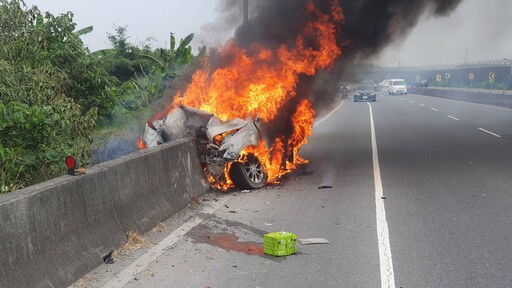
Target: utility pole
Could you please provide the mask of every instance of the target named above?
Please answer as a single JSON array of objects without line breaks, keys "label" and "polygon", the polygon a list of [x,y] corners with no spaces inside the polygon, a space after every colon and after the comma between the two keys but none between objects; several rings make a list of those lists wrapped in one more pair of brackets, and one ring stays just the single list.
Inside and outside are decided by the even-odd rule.
[{"label": "utility pole", "polygon": [[248,0],[243,0],[243,23],[247,23],[249,14]]}]

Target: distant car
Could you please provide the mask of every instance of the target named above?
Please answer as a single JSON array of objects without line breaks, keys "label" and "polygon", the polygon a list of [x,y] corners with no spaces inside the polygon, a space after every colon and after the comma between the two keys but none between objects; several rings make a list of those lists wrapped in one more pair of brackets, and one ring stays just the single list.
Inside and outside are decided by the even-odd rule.
[{"label": "distant car", "polygon": [[353,89],[352,85],[347,82],[341,82],[340,85],[340,92],[342,88],[345,87],[347,88],[349,92],[353,90]]},{"label": "distant car", "polygon": [[340,85],[341,100],[342,99],[348,99],[349,91],[350,93],[350,88],[349,84],[345,82],[341,82]]},{"label": "distant car", "polygon": [[378,86],[374,81],[370,80],[365,80],[360,83],[363,85],[365,85],[372,86],[374,91],[378,91]]},{"label": "distant car", "polygon": [[389,85],[388,89],[389,95],[397,95],[395,94],[405,95],[407,94],[407,90],[406,83],[404,79],[392,79],[389,81]]},{"label": "distant car", "polygon": [[390,83],[389,85],[390,80],[388,79],[386,79],[384,80],[378,84],[378,86],[379,90],[384,91],[388,91],[389,87]]},{"label": "distant car", "polygon": [[423,78],[424,79],[420,79],[415,82],[415,86],[418,88],[427,88],[428,86],[428,80]]},{"label": "distant car", "polygon": [[370,101],[375,102],[376,100],[376,96],[375,89],[374,85],[370,84],[365,84],[361,83],[355,90],[354,95],[354,102],[365,101],[365,102]]}]

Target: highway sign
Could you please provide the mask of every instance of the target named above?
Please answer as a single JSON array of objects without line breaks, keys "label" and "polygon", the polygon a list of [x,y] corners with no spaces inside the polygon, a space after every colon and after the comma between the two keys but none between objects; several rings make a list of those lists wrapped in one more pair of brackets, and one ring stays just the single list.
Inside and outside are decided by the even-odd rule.
[{"label": "highway sign", "polygon": [[489,83],[494,83],[495,79],[495,74],[494,72],[490,72],[489,75]]},{"label": "highway sign", "polygon": [[441,82],[442,80],[442,75],[438,74],[437,76],[436,74],[436,80],[437,82]]},{"label": "highway sign", "polygon": [[468,77],[469,79],[469,80],[473,81],[475,78],[475,74],[473,73],[469,73]]},{"label": "highway sign", "polygon": [[446,80],[450,80],[451,76],[451,74],[447,72],[446,74],[445,72],[445,78]]}]

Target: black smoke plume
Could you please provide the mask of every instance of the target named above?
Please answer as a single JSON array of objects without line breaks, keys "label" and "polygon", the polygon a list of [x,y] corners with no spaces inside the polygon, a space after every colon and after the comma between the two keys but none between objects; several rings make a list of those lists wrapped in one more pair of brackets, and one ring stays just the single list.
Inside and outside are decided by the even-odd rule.
[{"label": "black smoke plume", "polygon": [[[313,79],[306,77],[298,83],[299,97],[309,97],[313,102],[317,111],[327,105],[339,91],[338,84],[346,71],[361,59],[365,60],[376,55],[394,41],[404,39],[415,26],[424,13],[441,16],[447,15],[457,7],[462,0],[312,0],[249,0],[250,5],[249,20],[241,25],[235,32],[234,40],[242,47],[247,48],[256,43],[271,48],[293,43],[308,19],[307,12],[305,8],[308,2],[314,3],[315,8],[329,15],[333,1],[338,2],[344,12],[345,19],[343,27],[338,33],[337,38],[338,44],[343,46],[343,53],[336,61],[332,70],[319,72]],[[286,105],[277,123],[275,129],[285,133],[291,129],[291,123],[281,118],[291,117],[294,111],[294,105]],[[237,14],[242,12],[242,0],[224,0],[225,8],[241,7]],[[283,127],[282,123],[289,123],[287,127]]]},{"label": "black smoke plume", "polygon": [[[344,9],[345,24],[338,35],[338,40],[342,43],[348,42],[344,49],[343,58],[366,57],[375,55],[392,42],[405,37],[411,29],[415,27],[421,15],[425,13],[430,13],[434,15],[447,15],[455,9],[462,0],[334,0]],[[247,47],[256,43],[263,44],[269,47],[292,43],[308,19],[305,7],[308,2],[313,3],[317,9],[328,14],[330,10],[332,1],[326,0],[248,0],[256,3],[251,3],[250,17],[249,21],[240,26],[235,33],[235,40],[241,47]],[[225,0],[225,7],[231,7],[241,6],[242,0]]]}]

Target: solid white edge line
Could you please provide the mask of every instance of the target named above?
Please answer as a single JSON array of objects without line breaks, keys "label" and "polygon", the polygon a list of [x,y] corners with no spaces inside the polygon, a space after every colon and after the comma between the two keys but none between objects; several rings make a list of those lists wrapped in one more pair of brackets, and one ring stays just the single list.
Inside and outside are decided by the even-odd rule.
[{"label": "solid white edge line", "polygon": [[497,134],[482,128],[477,128],[480,130],[484,132],[499,138],[501,138],[503,137]]},{"label": "solid white edge line", "polygon": [[371,131],[372,152],[372,156],[374,172],[375,196],[376,206],[376,212],[377,230],[379,253],[380,266],[381,286],[383,288],[395,288],[394,271],[391,251],[389,239],[389,231],[385,211],[384,196],[381,177],[380,170],[374,120],[373,117],[372,107],[370,103],[368,103],[369,107]]},{"label": "solid white edge line", "polygon": [[461,120],[457,118],[450,115],[448,115],[448,117],[454,120],[459,121]]},{"label": "solid white edge line", "polygon": [[437,112],[438,112],[438,110],[434,108],[430,108],[430,110]]},{"label": "solid white edge line", "polygon": [[344,100],[342,100],[340,104],[336,108],[323,118],[318,121],[317,121],[313,124],[313,128],[314,127],[320,124],[333,114],[335,112],[343,106],[344,102]]},{"label": "solid white edge line", "polygon": [[[170,247],[183,238],[183,236],[204,220],[199,217],[194,217],[179,227],[172,233],[157,244],[126,268],[114,276],[115,277],[102,287],[104,288],[122,288],[127,284],[139,273],[145,269]],[[202,209],[201,213],[207,214],[211,214],[232,197],[227,196],[221,201],[219,201]]]}]

